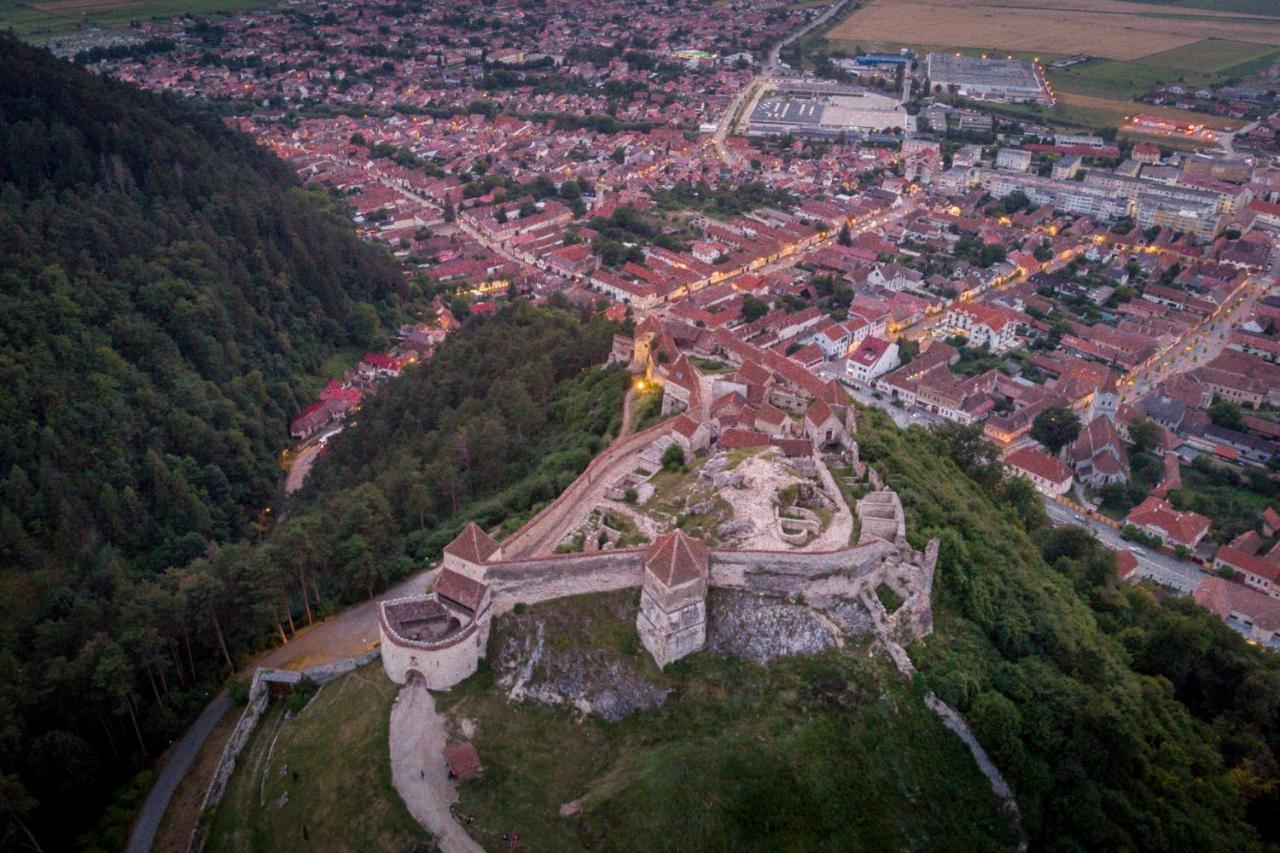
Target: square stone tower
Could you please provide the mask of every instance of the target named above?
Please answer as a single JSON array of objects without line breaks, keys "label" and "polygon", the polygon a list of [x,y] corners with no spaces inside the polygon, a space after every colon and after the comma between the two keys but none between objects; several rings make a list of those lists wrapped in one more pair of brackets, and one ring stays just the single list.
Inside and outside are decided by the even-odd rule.
[{"label": "square stone tower", "polygon": [[660,667],[702,648],[705,644],[706,624],[706,598],[708,586],[710,552],[705,545],[680,531],[660,536],[645,552],[643,580],[637,626],[643,644]]}]

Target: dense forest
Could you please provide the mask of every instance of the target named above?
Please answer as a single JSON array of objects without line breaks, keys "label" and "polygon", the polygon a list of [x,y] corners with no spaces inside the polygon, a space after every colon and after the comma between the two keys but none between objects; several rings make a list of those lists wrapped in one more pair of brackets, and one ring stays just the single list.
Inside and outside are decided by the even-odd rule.
[{"label": "dense forest", "polygon": [[322,195],[302,190],[288,167],[212,115],[89,74],[11,38],[0,38],[0,381],[4,389],[0,417],[0,672],[0,769],[11,830],[24,837],[56,816],[57,825],[36,835],[49,848],[79,826],[65,815],[89,813],[121,773],[161,749],[206,697],[211,645],[187,608],[224,581],[191,562],[254,533],[282,478],[277,456],[287,440],[287,422],[313,395],[322,363],[341,347],[374,343],[386,317],[395,317],[404,277],[390,255],[357,239],[344,215]]},{"label": "dense forest", "polygon": [[1117,582],[1114,556],[1079,527],[1050,528],[1039,497],[1026,480],[1003,478],[999,451],[983,439],[980,429],[948,425],[932,435],[919,428],[899,431],[878,411],[859,424],[860,450],[903,497],[909,536],[919,547],[931,535],[941,539],[935,599],[936,635],[908,650],[922,670],[922,683],[964,713],[1015,791],[1032,850],[1248,850],[1280,842],[1276,755],[1280,737],[1280,658],[1256,648],[1194,603]]},{"label": "dense forest", "polygon": [[[511,312],[459,332],[433,362],[399,381],[404,403],[392,406],[397,390],[369,401],[360,424],[332,448],[331,489],[312,488],[284,527],[268,534],[263,511],[278,493],[288,421],[314,394],[324,363],[342,348],[372,346],[399,313],[403,276],[388,254],[355,238],[344,211],[299,185],[285,165],[199,109],[103,80],[7,37],[0,42],[0,367],[5,391],[0,413],[0,723],[0,848],[21,843],[51,849],[120,847],[150,776],[143,769],[182,729],[246,655],[413,567],[455,528],[432,526],[452,515],[516,516],[564,485],[617,423],[623,380],[617,372],[578,373],[604,358],[612,328],[565,311]],[[419,455],[382,482],[352,460],[398,441]]]}]

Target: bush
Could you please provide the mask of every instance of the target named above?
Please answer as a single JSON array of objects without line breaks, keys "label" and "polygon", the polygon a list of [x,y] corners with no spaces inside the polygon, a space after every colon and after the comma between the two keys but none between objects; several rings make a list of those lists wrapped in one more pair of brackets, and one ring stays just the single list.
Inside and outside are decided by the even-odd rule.
[{"label": "bush", "polygon": [[686,462],[684,449],[679,444],[671,444],[663,454],[661,458],[661,463],[665,471],[675,472],[683,470]]},{"label": "bush", "polygon": [[286,707],[290,713],[296,714],[303,710],[319,690],[320,685],[309,677],[304,675],[297,684],[295,684],[288,698]]}]

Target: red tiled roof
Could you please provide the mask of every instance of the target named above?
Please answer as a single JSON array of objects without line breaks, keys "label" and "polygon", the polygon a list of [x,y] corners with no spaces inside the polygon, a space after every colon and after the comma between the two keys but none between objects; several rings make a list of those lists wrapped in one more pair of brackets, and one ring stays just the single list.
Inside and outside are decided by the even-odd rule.
[{"label": "red tiled roof", "polygon": [[434,586],[434,591],[438,597],[445,598],[470,610],[474,613],[478,611],[487,586],[482,583],[445,567],[437,576]]},{"label": "red tiled roof", "polygon": [[1138,570],[1138,558],[1128,551],[1116,551],[1116,574],[1123,578],[1127,578]]},{"label": "red tiled roof", "polygon": [[742,449],[767,446],[770,442],[770,436],[757,431],[737,428],[732,428],[722,431],[717,446],[722,449]]},{"label": "red tiled roof", "polygon": [[443,748],[443,755],[450,774],[458,779],[467,780],[475,778],[481,774],[482,768],[477,752],[469,741]]},{"label": "red tiled roof", "polygon": [[1238,583],[1214,576],[1207,576],[1194,594],[1194,601],[1224,619],[1234,612],[1248,616],[1256,626],[1272,631],[1280,630],[1280,601],[1268,595]]},{"label": "red tiled roof", "polygon": [[1167,502],[1151,495],[1126,515],[1126,522],[1140,527],[1149,526],[1162,530],[1175,542],[1190,546],[1194,540],[1208,530],[1211,521],[1206,517],[1194,512],[1178,512]]},{"label": "red tiled roof", "polygon": [[483,563],[499,549],[500,545],[481,529],[473,520],[468,523],[454,540],[444,547],[444,553],[451,555],[470,563]]},{"label": "red tiled roof", "polygon": [[1215,565],[1222,564],[1238,570],[1267,580],[1274,584],[1280,582],[1280,564],[1269,559],[1254,556],[1228,545],[1219,548],[1214,557]]},{"label": "red tiled roof", "polygon": [[1035,448],[1027,446],[1019,449],[1007,457],[1006,462],[1012,466],[1035,476],[1056,484],[1072,480],[1072,472],[1066,465],[1057,458]]},{"label": "red tiled roof", "polygon": [[655,576],[660,582],[669,587],[677,586],[707,576],[710,553],[704,544],[678,530],[659,537],[645,552],[644,563],[646,570]]}]

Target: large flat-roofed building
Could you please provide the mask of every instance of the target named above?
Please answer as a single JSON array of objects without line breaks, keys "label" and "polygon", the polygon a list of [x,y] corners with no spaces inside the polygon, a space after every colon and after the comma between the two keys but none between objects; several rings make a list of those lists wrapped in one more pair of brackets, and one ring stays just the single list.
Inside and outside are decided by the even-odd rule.
[{"label": "large flat-roofed building", "polygon": [[906,129],[908,118],[906,111],[897,99],[857,88],[818,81],[782,81],[775,90],[762,100],[751,113],[748,135],[754,136],[789,133],[798,136],[833,138],[843,133],[857,134]]},{"label": "large flat-roofed building", "polygon": [[927,76],[932,85],[953,86],[965,97],[981,100],[1049,103],[1050,97],[1040,73],[1032,62],[1024,60],[990,59],[950,53],[929,53],[926,59]]}]

